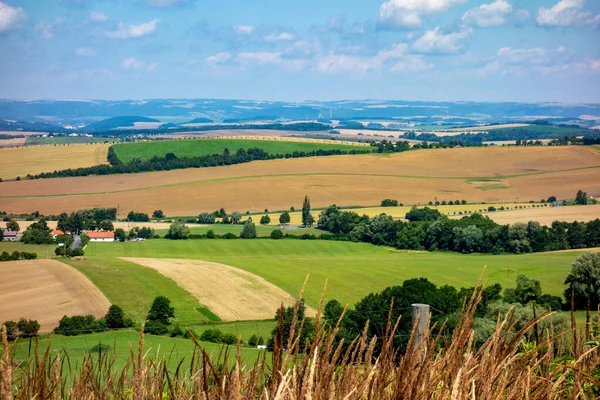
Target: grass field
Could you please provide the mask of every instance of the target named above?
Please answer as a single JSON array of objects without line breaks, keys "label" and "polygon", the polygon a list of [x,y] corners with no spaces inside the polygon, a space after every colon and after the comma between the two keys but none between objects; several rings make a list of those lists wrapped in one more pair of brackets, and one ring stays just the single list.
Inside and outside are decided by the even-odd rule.
[{"label": "grass field", "polygon": [[25,143],[26,146],[47,145],[81,144],[100,143],[111,142],[111,143],[120,141],[117,139],[108,138],[100,137],[87,137],[79,136],[75,137],[67,136],[57,136],[55,137],[28,137]]},{"label": "grass field", "polygon": [[[174,283],[157,272],[115,257],[134,257],[196,259],[222,263],[246,270],[264,278],[292,295],[296,295],[308,273],[310,280],[305,293],[308,305],[315,307],[318,303],[324,283],[328,279],[327,299],[335,298],[351,305],[371,292],[380,291],[388,286],[400,284],[406,279],[423,276],[438,284],[450,284],[457,287],[474,285],[483,268],[487,266],[485,277],[491,283],[499,282],[505,287],[513,287],[517,274],[522,273],[541,281],[544,292],[561,295],[564,288],[562,283],[576,257],[586,250],[576,251],[519,255],[492,255],[395,251],[388,248],[347,242],[276,240],[198,240],[178,241],[158,240],[130,243],[96,243],[88,245],[86,252],[87,261],[70,263],[93,281],[112,303],[121,305],[137,321],[143,320],[153,297],[162,294],[172,299],[176,309],[176,318],[183,323],[201,323],[207,319],[196,310],[198,302]],[[1,242],[0,249],[10,250],[23,245]],[[36,247],[26,246],[32,251]]]},{"label": "grass field", "polygon": [[199,140],[176,140],[143,142],[113,145],[115,152],[121,161],[126,162],[137,157],[144,159],[148,159],[155,156],[163,157],[168,153],[172,153],[181,158],[186,157],[194,157],[217,154],[222,154],[224,149],[228,149],[231,153],[235,153],[238,149],[260,148],[270,154],[284,154],[299,151],[306,152],[320,150],[342,150],[347,151],[372,148],[364,146],[358,147],[353,143],[345,143],[341,142],[338,144],[324,143],[301,141],[278,140],[222,139],[201,139]]},{"label": "grass field", "polygon": [[[120,370],[125,366],[130,354],[130,344],[136,357],[138,353],[139,332],[125,330],[118,331],[89,334],[71,337],[66,337],[59,335],[55,335],[38,339],[38,345],[42,355],[49,346],[51,355],[56,356],[60,351],[62,359],[68,354],[68,360],[72,372],[79,369],[86,354],[99,354],[90,350],[99,343],[110,346],[110,352],[115,352],[115,366]],[[184,370],[190,366],[190,360],[195,348],[192,339],[174,338],[162,336],[145,335],[143,353],[152,359],[163,357],[168,359],[168,368],[173,371],[183,358],[182,366]],[[21,361],[27,358],[30,353],[29,340],[20,340],[13,351],[16,361]],[[242,347],[241,352],[242,358],[249,364],[253,364],[255,360],[263,355],[263,351],[246,347]],[[202,346],[210,355],[216,359],[222,349],[222,345],[202,341]],[[229,350],[235,352],[234,347]],[[230,357],[231,361],[235,357]]]},{"label": "grass field", "polygon": [[19,176],[24,179],[27,174],[35,174],[71,168],[87,167],[107,163],[106,158],[109,144],[95,144],[93,145],[44,146],[38,146],[14,148],[0,148],[0,177],[3,179],[13,179]]},{"label": "grass field", "polygon": [[592,196],[600,193],[600,154],[589,148],[578,146],[564,147],[508,148],[474,148],[414,151],[389,155],[362,155],[262,161],[232,166],[122,175],[83,177],[0,183],[0,208],[17,213],[38,210],[46,214],[52,214],[97,206],[114,207],[118,205],[123,212],[130,210],[149,212],[160,208],[168,215],[196,215],[204,211],[211,212],[222,207],[231,210],[258,212],[265,209],[278,210],[301,207],[303,195],[310,195],[312,207],[325,207],[334,203],[343,206],[371,206],[386,198],[394,198],[405,204],[424,204],[435,199],[464,199],[470,202],[510,203],[537,200],[554,195],[562,199],[572,199],[580,188]]}]

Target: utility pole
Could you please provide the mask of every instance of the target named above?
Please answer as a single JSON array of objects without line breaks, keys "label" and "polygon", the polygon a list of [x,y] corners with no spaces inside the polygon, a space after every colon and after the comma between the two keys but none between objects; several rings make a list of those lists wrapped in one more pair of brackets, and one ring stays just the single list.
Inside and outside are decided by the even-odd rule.
[{"label": "utility pole", "polygon": [[413,329],[416,329],[415,349],[420,346],[424,338],[425,333],[428,328],[430,317],[430,306],[427,304],[414,303],[416,304],[411,304],[412,308],[412,317]]}]

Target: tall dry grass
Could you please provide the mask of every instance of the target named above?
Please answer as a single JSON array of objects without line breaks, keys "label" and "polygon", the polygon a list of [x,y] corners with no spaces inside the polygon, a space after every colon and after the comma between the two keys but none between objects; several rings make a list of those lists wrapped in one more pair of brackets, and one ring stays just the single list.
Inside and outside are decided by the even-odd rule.
[{"label": "tall dry grass", "polygon": [[[495,332],[480,348],[474,346],[473,317],[482,292],[479,288],[465,305],[458,325],[451,338],[432,335],[432,331],[425,332],[424,340],[418,345],[416,331],[412,333],[406,354],[398,354],[392,345],[397,321],[389,320],[383,337],[367,339],[366,330],[350,344],[336,341],[335,336],[339,326],[328,326],[317,314],[315,339],[312,344],[302,348],[299,340],[303,321],[293,321],[289,340],[284,344],[282,336],[283,321],[279,319],[271,363],[267,362],[266,355],[250,365],[242,365],[239,345],[222,349],[219,355],[211,357],[194,337],[196,349],[189,368],[168,369],[165,359],[149,357],[143,353],[144,333],[140,334],[137,356],[130,345],[130,356],[124,369],[115,368],[115,353],[86,357],[72,381],[68,383],[64,373],[70,368],[66,358],[46,352],[41,355],[36,349],[32,358],[17,365],[11,357],[11,347],[2,331],[3,349],[0,366],[0,399],[295,399],[598,399],[600,383],[597,376],[600,355],[595,337],[584,338],[588,332],[568,331],[558,335],[538,330],[539,323],[551,314],[542,315],[531,321],[516,334],[511,331],[516,322],[513,313],[498,319]],[[373,357],[376,341],[381,341],[381,354]],[[538,342],[527,342],[525,337],[538,337]]]}]

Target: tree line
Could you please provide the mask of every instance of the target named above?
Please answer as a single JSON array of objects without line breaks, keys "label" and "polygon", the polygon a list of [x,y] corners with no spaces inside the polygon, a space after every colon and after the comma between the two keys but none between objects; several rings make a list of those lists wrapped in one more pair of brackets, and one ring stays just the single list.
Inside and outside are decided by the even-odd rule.
[{"label": "tree line", "polygon": [[562,222],[556,221],[549,227],[534,221],[527,223],[515,223],[511,225],[499,225],[488,217],[477,213],[458,219],[450,219],[442,215],[436,210],[427,207],[420,209],[414,207],[406,216],[408,222],[394,220],[390,215],[382,214],[372,218],[349,211],[343,211],[334,205],[322,211],[317,224],[318,228],[338,235],[348,240],[390,246],[407,250],[445,250],[463,253],[520,253],[541,252],[561,250],[591,248],[600,246],[600,219],[587,222]]},{"label": "tree line", "polygon": [[61,177],[70,177],[94,175],[105,175],[135,173],[192,168],[203,168],[238,164],[261,160],[281,159],[354,154],[369,154],[371,150],[354,149],[349,151],[335,149],[329,150],[318,150],[305,152],[301,151],[295,151],[291,153],[279,154],[270,154],[259,148],[250,148],[246,150],[240,148],[233,154],[226,148],[222,154],[217,154],[194,157],[178,157],[172,153],[168,153],[163,157],[154,156],[150,159],[135,158],[127,162],[120,161],[115,153],[109,151],[108,160],[110,165],[101,165],[56,171],[27,176],[28,179],[43,179]]}]

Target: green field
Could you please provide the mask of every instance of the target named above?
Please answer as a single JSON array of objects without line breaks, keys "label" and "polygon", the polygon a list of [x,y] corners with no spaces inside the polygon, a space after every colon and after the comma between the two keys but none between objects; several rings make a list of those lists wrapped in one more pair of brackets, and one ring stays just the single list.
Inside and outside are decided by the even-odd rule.
[{"label": "green field", "polygon": [[197,157],[206,155],[221,154],[227,148],[232,154],[239,149],[260,148],[270,154],[280,154],[293,153],[294,151],[305,152],[320,150],[342,150],[346,151],[357,150],[368,150],[373,148],[342,143],[338,144],[304,142],[298,141],[257,140],[235,139],[197,139],[195,140],[173,140],[118,144],[113,146],[115,152],[121,161],[126,162],[136,158],[148,159],[156,156],[163,157],[168,153],[172,153],[181,158],[186,157]]},{"label": "green field", "polygon": [[[76,371],[81,365],[85,354],[96,354],[91,352],[92,348],[100,343],[110,346],[110,352],[115,352],[115,367],[120,371],[126,364],[130,357],[130,343],[136,358],[138,353],[139,333],[134,331],[122,330],[117,331],[89,334],[71,337],[67,337],[59,335],[47,336],[38,339],[39,353],[43,354],[50,345],[50,354],[53,358],[60,352],[63,359],[68,354],[68,361],[67,372],[71,368]],[[145,335],[143,352],[152,359],[165,357],[170,370],[174,370],[183,358],[183,369],[189,368],[195,345],[191,339],[175,338],[161,336]],[[13,351],[15,361],[23,361],[31,354],[29,340],[23,339],[18,341]],[[253,364],[258,357],[262,355],[264,351],[260,351],[253,348],[243,347],[240,355],[247,365]],[[201,342],[202,346],[212,357],[217,358],[223,345],[205,342]],[[229,363],[233,364],[236,351],[234,347],[230,347]]]},{"label": "green field", "polygon": [[[501,283],[504,288],[513,287],[517,275],[521,273],[541,281],[543,292],[561,296],[564,289],[562,282],[570,270],[570,265],[582,251],[512,255],[471,254],[465,255],[455,253],[398,251],[388,248],[359,243],[325,241],[275,240],[200,240],[172,241],[160,239],[141,242],[119,243],[91,243],[86,249],[86,261],[67,261],[91,279],[112,303],[121,305],[125,311],[139,322],[143,320],[153,298],[160,294],[171,298],[176,310],[176,319],[179,323],[192,324],[204,323],[207,319],[197,311],[198,302],[173,282],[151,269],[121,260],[116,257],[132,257],[198,259],[231,265],[259,275],[292,294],[296,295],[308,273],[311,278],[304,294],[308,305],[317,306],[326,279],[328,279],[327,299],[335,298],[352,306],[367,294],[380,291],[388,286],[401,284],[404,280],[423,276],[440,285],[448,284],[461,288],[475,285],[477,278],[486,266],[485,277],[489,283]],[[17,249],[35,251],[42,256],[44,249],[20,244],[1,242],[0,251]]]},{"label": "green field", "polygon": [[120,141],[117,139],[111,139],[103,137],[80,137],[59,136],[55,137],[28,137],[25,144],[26,146],[47,145],[79,144],[113,142]]}]

